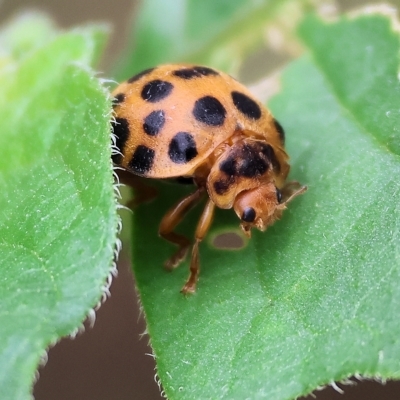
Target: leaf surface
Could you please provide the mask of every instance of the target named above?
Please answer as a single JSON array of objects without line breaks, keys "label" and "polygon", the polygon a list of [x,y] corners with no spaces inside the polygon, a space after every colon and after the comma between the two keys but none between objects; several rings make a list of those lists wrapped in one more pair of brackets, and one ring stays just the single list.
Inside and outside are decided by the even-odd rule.
[{"label": "leaf surface", "polygon": [[[106,32],[103,26],[93,26],[61,34],[55,31],[44,17],[32,15],[4,29],[1,34],[3,63],[0,69],[0,188],[0,269],[0,399],[28,399],[37,366],[47,347],[61,337],[74,332],[81,326],[83,320],[100,299],[105,290],[107,278],[111,271],[118,219],[115,208],[110,158],[109,117],[110,104],[106,92],[90,68],[104,42]],[[34,27],[31,38],[25,30]]]},{"label": "leaf surface", "polygon": [[[207,398],[234,399],[292,399],[310,392],[319,386],[357,374],[370,377],[400,378],[400,327],[398,321],[400,266],[400,161],[398,149],[400,119],[398,70],[399,36],[385,16],[371,15],[354,18],[345,17],[330,23],[309,16],[302,25],[300,34],[309,52],[286,69],[282,77],[282,92],[269,103],[273,113],[285,128],[292,167],[290,178],[309,186],[308,192],[291,203],[282,219],[264,233],[255,232],[243,250],[229,251],[214,248],[213,238],[221,232],[237,230],[238,221],[233,212],[220,210],[210,232],[200,249],[202,269],[197,294],[186,298],[178,292],[188,273],[187,262],[171,274],[162,269],[163,262],[173,253],[173,247],[157,237],[157,225],[168,207],[191,189],[159,184],[160,197],[155,202],[143,205],[135,214],[134,269],[162,384],[168,399]],[[180,225],[179,231],[192,236],[199,210]]]}]

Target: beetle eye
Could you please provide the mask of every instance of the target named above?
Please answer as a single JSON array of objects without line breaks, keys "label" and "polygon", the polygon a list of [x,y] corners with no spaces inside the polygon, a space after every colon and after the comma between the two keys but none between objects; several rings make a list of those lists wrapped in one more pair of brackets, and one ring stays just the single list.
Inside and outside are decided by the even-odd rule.
[{"label": "beetle eye", "polygon": [[276,194],[278,203],[281,203],[282,199],[282,195],[281,191],[277,188],[276,189]]},{"label": "beetle eye", "polygon": [[248,223],[254,222],[256,215],[254,208],[250,207],[246,207],[243,212],[241,219],[245,222],[250,222]]}]

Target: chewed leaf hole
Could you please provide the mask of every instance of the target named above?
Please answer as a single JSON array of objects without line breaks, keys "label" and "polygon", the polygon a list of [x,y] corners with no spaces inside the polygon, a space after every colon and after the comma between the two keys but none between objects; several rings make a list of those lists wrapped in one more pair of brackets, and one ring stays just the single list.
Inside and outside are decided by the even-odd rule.
[{"label": "chewed leaf hole", "polygon": [[230,250],[238,250],[243,248],[247,245],[248,239],[242,234],[241,230],[233,229],[231,230],[217,233],[211,236],[211,245],[219,249]]}]

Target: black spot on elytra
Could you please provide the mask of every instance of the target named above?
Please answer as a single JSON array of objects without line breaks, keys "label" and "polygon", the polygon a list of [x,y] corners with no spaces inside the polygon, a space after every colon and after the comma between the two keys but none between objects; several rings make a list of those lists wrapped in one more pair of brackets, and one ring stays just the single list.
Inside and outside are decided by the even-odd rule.
[{"label": "black spot on elytra", "polygon": [[256,215],[254,208],[250,207],[246,207],[243,212],[241,219],[245,222],[251,223],[254,222]]},{"label": "black spot on elytra", "polygon": [[220,126],[224,123],[226,115],[226,111],[224,107],[219,100],[214,97],[210,96],[206,96],[201,98],[196,101],[193,110],[193,114],[197,121],[204,123],[211,126]]},{"label": "black spot on elytra", "polygon": [[129,169],[133,172],[139,175],[144,175],[151,170],[154,160],[155,155],[155,151],[143,145],[139,145],[136,149],[128,165]]},{"label": "black spot on elytra", "polygon": [[144,86],[141,92],[141,96],[143,100],[153,103],[158,102],[169,96],[173,88],[173,86],[171,83],[157,79],[149,82]]},{"label": "black spot on elytra", "polygon": [[149,68],[135,75],[126,81],[129,83],[132,83],[138,80],[144,76],[150,73],[155,69],[153,68]]},{"label": "black spot on elytra", "polygon": [[[124,118],[117,118],[111,123],[113,131],[116,138],[116,142],[115,144],[119,151],[123,154],[125,144],[130,134],[130,130],[128,121]],[[117,164],[121,163],[122,158],[121,154],[113,154],[112,157],[113,162]]]},{"label": "black spot on elytra", "polygon": [[188,162],[194,158],[198,154],[194,137],[190,133],[186,132],[178,132],[171,141],[169,145],[168,155],[173,162],[179,164],[184,164]]},{"label": "black spot on elytra", "polygon": [[125,95],[124,93],[120,93],[114,96],[114,98],[112,102],[113,106],[115,106],[125,101]]},{"label": "black spot on elytra", "polygon": [[180,78],[186,79],[187,80],[191,79],[195,77],[199,77],[201,75],[198,73],[193,69],[185,68],[187,69],[182,69],[174,71],[173,74],[174,75]]},{"label": "black spot on elytra", "polygon": [[233,102],[236,108],[243,114],[250,119],[256,120],[261,117],[261,110],[259,106],[256,102],[246,95],[237,91],[233,91],[231,94]]},{"label": "black spot on elytra", "polygon": [[218,72],[210,68],[206,67],[198,66],[194,66],[196,67],[188,68],[184,68],[174,71],[173,74],[174,75],[183,79],[189,80],[195,78],[205,76],[214,75],[218,75]]},{"label": "black spot on elytra", "polygon": [[165,123],[165,115],[164,111],[160,110],[157,110],[152,112],[148,115],[146,117],[143,124],[143,128],[146,134],[153,136],[158,135],[160,131],[163,127]]},{"label": "black spot on elytra", "polygon": [[275,126],[276,130],[277,130],[282,143],[284,144],[285,140],[285,133],[283,128],[279,122],[275,119],[273,119],[273,122]]},{"label": "black spot on elytra", "polygon": [[194,69],[195,70],[199,73],[204,76],[208,76],[213,75],[215,76],[220,74],[215,70],[211,68],[202,66],[195,66]]}]

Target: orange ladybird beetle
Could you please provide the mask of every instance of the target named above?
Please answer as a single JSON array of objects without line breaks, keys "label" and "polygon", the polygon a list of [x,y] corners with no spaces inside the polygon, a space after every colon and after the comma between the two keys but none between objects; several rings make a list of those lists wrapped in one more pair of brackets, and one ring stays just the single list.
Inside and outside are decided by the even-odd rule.
[{"label": "orange ladybird beetle", "polygon": [[[114,163],[126,170],[125,174],[133,179],[121,179],[130,182],[132,186],[140,187],[135,176],[158,179],[175,178],[191,178],[196,186],[196,191],[181,200],[165,214],[160,224],[159,231],[160,236],[178,246],[178,250],[166,261],[165,266],[170,269],[176,267],[185,257],[191,245],[192,249],[189,278],[182,289],[182,293],[191,293],[195,291],[199,273],[199,246],[211,225],[215,208],[229,209],[233,208],[240,220],[243,232],[249,237],[253,227],[263,231],[279,219],[288,202],[307,189],[296,182],[285,183],[289,171],[288,156],[284,149],[285,134],[281,125],[274,119],[269,110],[256,100],[248,90],[229,75],[204,66],[179,64],[160,66],[143,71],[118,86],[113,92],[115,118],[112,122],[118,153],[113,156]],[[190,240],[173,231],[185,215],[202,197],[207,195],[207,201],[197,226],[193,246]],[[139,198],[144,199],[148,195],[138,192]]]}]

